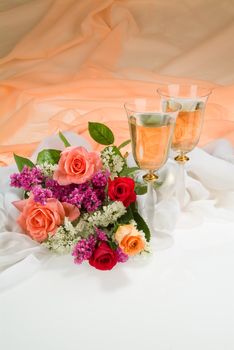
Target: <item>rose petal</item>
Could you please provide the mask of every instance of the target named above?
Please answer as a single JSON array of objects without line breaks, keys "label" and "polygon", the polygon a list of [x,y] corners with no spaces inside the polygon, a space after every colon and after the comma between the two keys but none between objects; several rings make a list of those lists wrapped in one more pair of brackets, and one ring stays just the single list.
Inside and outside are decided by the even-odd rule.
[{"label": "rose petal", "polygon": [[65,216],[69,218],[69,220],[73,221],[79,217],[80,216],[80,212],[78,208],[74,205],[70,204],[71,203],[62,202],[63,207],[65,212]]},{"label": "rose petal", "polygon": [[13,201],[12,203],[19,211],[23,211],[24,206],[27,204],[27,200],[26,199],[24,200]]}]

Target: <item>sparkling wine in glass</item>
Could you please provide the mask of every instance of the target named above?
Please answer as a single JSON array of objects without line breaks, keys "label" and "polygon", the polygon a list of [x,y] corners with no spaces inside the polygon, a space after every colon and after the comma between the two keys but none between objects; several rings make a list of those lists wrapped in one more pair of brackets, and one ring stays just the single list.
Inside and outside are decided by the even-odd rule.
[{"label": "sparkling wine in glass", "polygon": [[156,198],[156,193],[153,184],[158,178],[157,170],[161,168],[167,161],[171,145],[176,118],[181,105],[175,101],[170,102],[170,111],[163,111],[162,104],[158,101],[148,98],[138,98],[125,103],[125,109],[127,114],[129,126],[132,147],[132,151],[134,159],[139,168],[147,172],[143,177],[144,181],[147,183],[148,189],[144,205],[144,216],[152,232],[154,231],[153,225],[154,209]]},{"label": "sparkling wine in glass", "polygon": [[168,157],[169,145],[172,136],[173,130],[173,122],[171,121],[171,117],[166,114],[162,116],[160,113],[153,113],[145,115],[146,114],[136,113],[135,115],[129,117],[129,125],[132,144],[133,155],[136,162],[139,167],[144,170],[148,170],[150,172],[144,176],[146,180],[151,178],[152,174],[156,177],[155,171],[159,169],[166,161]]},{"label": "sparkling wine in glass", "polygon": [[172,142],[172,148],[177,154],[176,161],[185,161],[190,159],[185,155],[188,153],[198,144],[202,128],[206,103],[208,98],[211,93],[210,89],[203,88],[196,85],[186,85],[172,84],[159,89],[158,92],[161,97],[164,111],[170,111],[170,105],[171,101],[180,103],[182,107],[177,117],[174,134]]}]

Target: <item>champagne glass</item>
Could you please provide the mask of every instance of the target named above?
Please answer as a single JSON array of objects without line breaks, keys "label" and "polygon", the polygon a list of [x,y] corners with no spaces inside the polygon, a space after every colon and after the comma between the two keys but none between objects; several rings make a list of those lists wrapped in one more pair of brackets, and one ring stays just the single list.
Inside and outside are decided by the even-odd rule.
[{"label": "champagne glass", "polygon": [[179,172],[176,190],[176,195],[182,208],[184,204],[185,190],[185,172],[184,165],[190,158],[186,155],[198,144],[203,124],[205,108],[208,98],[211,93],[211,89],[204,88],[197,85],[187,85],[171,84],[157,90],[161,98],[165,111],[170,111],[170,104],[172,101],[180,103],[182,107],[177,118],[172,143],[172,150],[176,153],[175,160],[179,166]]},{"label": "champagne glass", "polygon": [[163,111],[162,104],[158,101],[148,98],[137,98],[130,101],[126,102],[124,106],[127,114],[131,140],[133,157],[140,169],[146,171],[146,174],[142,177],[147,184],[147,194],[144,202],[143,215],[151,231],[154,232],[153,222],[154,216],[154,210],[157,199],[154,183],[158,180],[159,176],[156,172],[165,164],[168,158],[170,148],[173,135],[176,118],[181,105],[174,101],[169,101],[170,111]]}]

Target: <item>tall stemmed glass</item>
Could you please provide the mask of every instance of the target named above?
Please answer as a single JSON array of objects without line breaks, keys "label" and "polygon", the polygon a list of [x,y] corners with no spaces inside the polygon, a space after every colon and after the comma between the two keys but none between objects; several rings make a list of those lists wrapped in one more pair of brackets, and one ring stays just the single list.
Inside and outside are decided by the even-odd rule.
[{"label": "tall stemmed glass", "polygon": [[171,84],[157,90],[161,97],[162,103],[166,111],[170,111],[170,104],[172,101],[180,103],[182,107],[177,118],[172,143],[172,148],[176,155],[174,159],[179,165],[179,173],[176,190],[178,199],[182,208],[184,204],[185,188],[185,172],[184,165],[190,158],[186,155],[198,144],[204,119],[204,114],[206,105],[208,98],[211,93],[210,89],[205,88],[195,85],[187,85]]},{"label": "tall stemmed glass", "polygon": [[146,174],[142,177],[147,184],[148,188],[143,211],[145,219],[152,232],[154,231],[153,223],[154,213],[154,208],[156,200],[156,193],[154,190],[154,183],[159,177],[156,171],[162,167],[167,161],[173,135],[175,122],[178,112],[181,107],[179,103],[173,101],[169,103],[170,111],[164,111],[160,101],[148,98],[137,98],[126,102],[124,106],[127,114],[130,132],[133,156],[135,161],[139,168],[146,171]]}]

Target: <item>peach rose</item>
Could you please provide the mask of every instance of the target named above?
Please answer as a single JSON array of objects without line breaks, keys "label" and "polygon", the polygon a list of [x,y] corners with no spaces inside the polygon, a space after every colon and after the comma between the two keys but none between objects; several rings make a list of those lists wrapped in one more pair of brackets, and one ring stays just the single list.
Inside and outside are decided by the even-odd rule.
[{"label": "peach rose", "polygon": [[79,217],[80,213],[78,208],[70,204],[66,203],[61,203],[56,199],[48,198],[46,205],[43,205],[34,201],[32,195],[29,199],[17,201],[13,203],[17,209],[21,211],[21,213],[17,221],[24,231],[34,240],[39,242],[43,242],[47,239],[49,234],[51,235],[55,234],[56,230],[64,221],[65,215],[72,221]]},{"label": "peach rose", "polygon": [[58,164],[58,168],[55,172],[53,178],[61,185],[67,185],[73,183],[77,184],[81,184],[91,179],[94,173],[98,171],[102,167],[102,163],[100,158],[97,153],[93,152],[89,152],[83,147],[78,147],[67,147],[62,153]]},{"label": "peach rose", "polygon": [[115,238],[123,252],[129,256],[133,256],[138,254],[144,250],[146,242],[144,237],[133,225],[130,224],[126,225],[119,226],[115,234]]}]

